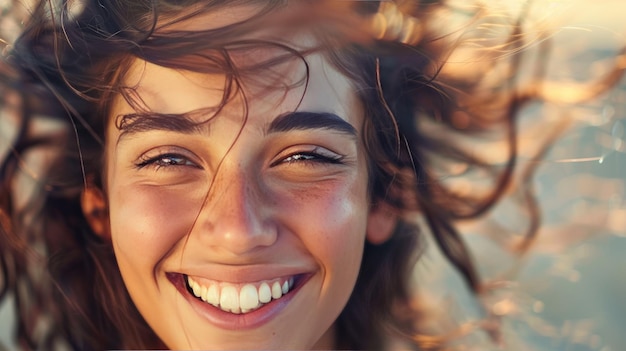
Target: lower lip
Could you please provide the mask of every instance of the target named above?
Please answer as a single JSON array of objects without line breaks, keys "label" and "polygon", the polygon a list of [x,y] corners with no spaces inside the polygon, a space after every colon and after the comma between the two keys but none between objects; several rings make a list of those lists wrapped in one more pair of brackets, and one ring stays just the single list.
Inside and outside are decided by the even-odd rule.
[{"label": "lower lip", "polygon": [[188,292],[183,274],[177,273],[167,273],[167,277],[188,302],[197,313],[219,328],[231,330],[243,330],[256,328],[270,321],[283,310],[300,289],[308,280],[311,276],[301,277],[296,287],[286,295],[276,300],[270,302],[251,312],[238,314],[226,312],[214,306],[199,300]]}]

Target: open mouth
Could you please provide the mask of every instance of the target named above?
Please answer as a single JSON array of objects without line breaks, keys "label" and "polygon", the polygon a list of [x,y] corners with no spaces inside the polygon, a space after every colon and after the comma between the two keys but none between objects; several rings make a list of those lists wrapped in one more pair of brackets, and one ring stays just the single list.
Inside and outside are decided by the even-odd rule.
[{"label": "open mouth", "polygon": [[274,301],[279,300],[294,290],[302,283],[303,275],[297,275],[252,283],[238,284],[219,282],[214,281],[210,282],[194,280],[191,276],[184,275],[184,279],[187,291],[197,299],[213,306],[223,311],[235,314],[244,314],[252,312]]}]

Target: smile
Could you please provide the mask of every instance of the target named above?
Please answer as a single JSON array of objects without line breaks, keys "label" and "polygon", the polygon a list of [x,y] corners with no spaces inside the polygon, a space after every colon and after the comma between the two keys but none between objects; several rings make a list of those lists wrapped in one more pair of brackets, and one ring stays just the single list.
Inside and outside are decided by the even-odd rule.
[{"label": "smile", "polygon": [[213,281],[201,283],[188,276],[185,276],[187,290],[197,298],[226,312],[237,314],[245,314],[254,311],[273,300],[280,299],[291,291],[294,285],[295,277],[284,277],[260,282],[240,284],[235,284]]},{"label": "smile", "polygon": [[[210,323],[220,328],[239,331],[253,329],[271,321],[279,315],[308,283],[310,279],[315,274],[309,273],[292,274],[262,280],[246,282],[228,282],[212,280],[198,276],[191,276],[182,273],[166,272],[167,278],[185,299],[196,313]],[[268,298],[268,288],[270,293]]]}]

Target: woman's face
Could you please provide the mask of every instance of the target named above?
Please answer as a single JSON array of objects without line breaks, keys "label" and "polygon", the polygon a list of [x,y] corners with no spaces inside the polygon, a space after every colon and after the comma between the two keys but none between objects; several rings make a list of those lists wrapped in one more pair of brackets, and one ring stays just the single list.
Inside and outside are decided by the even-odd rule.
[{"label": "woman's face", "polygon": [[[106,230],[112,241],[120,271],[131,297],[146,321],[168,347],[180,349],[284,349],[333,348],[333,324],[352,292],[360,266],[368,221],[370,217],[366,159],[360,137],[362,113],[350,82],[323,59],[321,54],[306,56],[310,79],[305,92],[304,85],[273,91],[257,87],[247,91],[247,105],[237,96],[208,123],[194,125],[187,122],[205,121],[212,112],[191,114],[185,118],[162,116],[132,120],[121,132],[115,125],[115,117],[136,112],[122,97],[114,103],[106,137],[106,182],[109,216]],[[125,78],[125,85],[135,87],[142,109],[160,114],[184,113],[218,105],[223,93],[224,76],[205,75],[161,67],[136,60]],[[274,68],[284,83],[294,83],[303,77],[305,70],[300,60]],[[244,120],[246,105],[249,119]]]}]

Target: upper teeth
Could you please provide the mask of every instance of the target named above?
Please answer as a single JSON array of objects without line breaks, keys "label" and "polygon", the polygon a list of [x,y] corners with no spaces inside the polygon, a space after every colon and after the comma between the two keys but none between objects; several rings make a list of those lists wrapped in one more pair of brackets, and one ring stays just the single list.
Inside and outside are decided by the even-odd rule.
[{"label": "upper teeth", "polygon": [[249,283],[240,286],[224,283],[213,282],[206,285],[202,285],[187,275],[187,282],[194,295],[204,301],[225,311],[237,314],[242,313],[247,313],[257,309],[264,304],[269,302],[273,299],[278,299],[290,291],[293,286],[294,281],[293,277],[286,279],[280,279],[253,284]]}]

